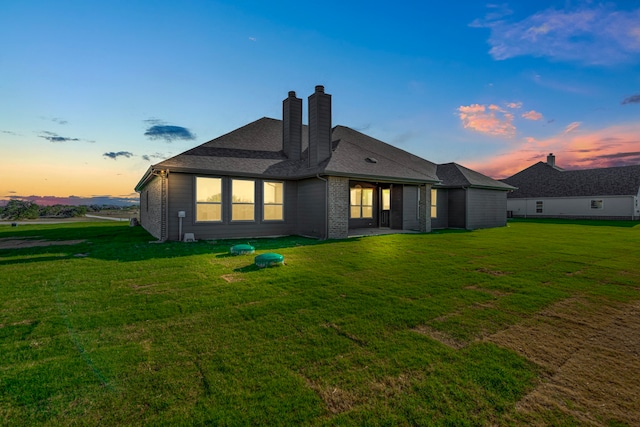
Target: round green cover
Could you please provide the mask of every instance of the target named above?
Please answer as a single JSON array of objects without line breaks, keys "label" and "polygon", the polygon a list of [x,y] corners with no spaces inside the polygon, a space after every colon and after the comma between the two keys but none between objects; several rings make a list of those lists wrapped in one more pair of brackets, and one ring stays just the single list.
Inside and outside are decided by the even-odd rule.
[{"label": "round green cover", "polygon": [[268,267],[276,265],[280,265],[284,263],[284,256],[280,254],[274,253],[264,253],[266,254],[259,255],[255,257],[255,265],[259,267]]},{"label": "round green cover", "polygon": [[235,245],[230,248],[230,253],[234,255],[251,254],[255,252],[255,248],[253,246],[246,244],[237,244],[239,245]]}]

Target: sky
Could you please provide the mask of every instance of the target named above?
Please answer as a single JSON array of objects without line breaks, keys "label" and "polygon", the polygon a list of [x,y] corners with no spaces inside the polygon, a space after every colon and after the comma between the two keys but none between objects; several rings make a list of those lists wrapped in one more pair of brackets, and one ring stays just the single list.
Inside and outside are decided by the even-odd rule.
[{"label": "sky", "polygon": [[507,177],[555,153],[557,165],[567,170],[640,164],[640,1],[515,1],[499,3],[476,1],[436,2],[412,1],[226,1],[121,0],[100,1],[0,0],[0,201],[30,198],[38,203],[138,202],[135,186],[149,166],[263,117],[282,118],[282,101],[292,89],[304,100],[321,84],[332,97],[334,125],[345,125],[436,163],[455,162],[497,179]]}]

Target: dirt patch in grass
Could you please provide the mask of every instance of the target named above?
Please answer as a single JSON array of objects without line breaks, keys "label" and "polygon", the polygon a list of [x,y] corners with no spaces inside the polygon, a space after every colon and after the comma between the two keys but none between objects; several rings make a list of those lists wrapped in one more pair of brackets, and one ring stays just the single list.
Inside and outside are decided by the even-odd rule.
[{"label": "dirt patch in grass", "polygon": [[640,301],[613,306],[603,302],[596,302],[581,298],[570,298],[557,303],[522,322],[484,339],[503,347],[509,348],[544,368],[545,372],[539,384],[516,405],[517,415],[528,423],[541,425],[557,414],[563,417],[571,417],[583,425],[601,426],[617,424],[637,425],[640,418],[640,328]]},{"label": "dirt patch in grass", "polygon": [[477,272],[481,272],[493,276],[499,277],[511,274],[511,273],[498,270],[493,270],[486,268],[480,268],[476,269]]},{"label": "dirt patch in grass", "polygon": [[467,343],[456,339],[444,332],[437,330],[426,325],[420,325],[412,329],[412,330],[416,332],[427,336],[443,344],[455,349],[460,349],[466,346]]},{"label": "dirt patch in grass", "polygon": [[34,238],[0,238],[0,249],[17,249],[24,248],[37,247],[65,245],[75,245],[87,241],[83,239],[73,240],[59,240],[53,241]]},{"label": "dirt patch in grass", "polygon": [[473,290],[485,293],[495,297],[501,297],[506,296],[511,294],[512,293],[500,291],[492,289],[483,288],[475,285],[470,285],[463,288],[469,290]]},{"label": "dirt patch in grass", "polygon": [[243,279],[240,275],[234,274],[227,274],[220,276],[222,279],[229,283],[233,283],[238,282],[243,280]]}]

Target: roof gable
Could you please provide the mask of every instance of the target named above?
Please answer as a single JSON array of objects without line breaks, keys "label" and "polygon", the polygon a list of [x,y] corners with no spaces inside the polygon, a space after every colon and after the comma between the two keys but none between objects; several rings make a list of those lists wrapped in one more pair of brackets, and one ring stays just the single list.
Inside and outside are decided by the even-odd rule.
[{"label": "roof gable", "polygon": [[496,180],[480,173],[467,168],[456,163],[448,163],[446,164],[441,164],[437,166],[437,174],[442,182],[438,187],[445,188],[450,188],[469,187],[495,189],[508,191],[515,189],[512,186]]}]

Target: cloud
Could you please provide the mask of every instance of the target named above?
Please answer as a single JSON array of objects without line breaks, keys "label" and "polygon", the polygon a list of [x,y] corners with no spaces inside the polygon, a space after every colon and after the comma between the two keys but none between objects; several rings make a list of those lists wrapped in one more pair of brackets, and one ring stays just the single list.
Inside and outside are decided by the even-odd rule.
[{"label": "cloud", "polygon": [[52,121],[61,125],[69,124],[68,123],[68,121],[60,118],[55,117],[51,119]]},{"label": "cloud", "polygon": [[635,94],[624,99],[621,103],[623,105],[627,104],[640,103],[640,94]]},{"label": "cloud", "polygon": [[564,131],[563,132],[565,135],[574,131],[581,125],[581,122],[573,122],[566,126],[566,127]]},{"label": "cloud", "polygon": [[104,157],[106,157],[110,158],[116,161],[118,157],[122,157],[129,158],[133,156],[133,153],[124,151],[121,151],[117,152],[108,152],[103,154]]},{"label": "cloud", "polygon": [[507,103],[506,106],[511,109],[520,109],[522,106],[522,102],[510,102],[512,103]]},{"label": "cloud", "polygon": [[161,139],[170,142],[177,140],[193,140],[197,136],[185,127],[169,125],[158,119],[153,118],[143,121],[149,124],[154,124],[145,131],[144,135],[153,140]]},{"label": "cloud", "polygon": [[162,159],[166,157],[164,154],[160,153],[155,153],[150,155],[146,154],[141,156],[143,160],[147,161],[151,161],[153,159]]},{"label": "cloud", "polygon": [[253,42],[256,42],[257,40],[257,38],[255,37],[249,37],[248,39]]},{"label": "cloud", "polygon": [[526,119],[535,121],[540,120],[544,117],[541,113],[535,111],[535,110],[531,110],[529,111],[524,113],[520,116]]},{"label": "cloud", "polygon": [[143,122],[148,124],[151,125],[160,125],[165,124],[167,123],[162,120],[157,118],[151,118],[143,120]]},{"label": "cloud", "polygon": [[631,124],[620,125],[594,130],[584,130],[576,127],[570,134],[562,131],[555,135],[545,139],[525,138],[518,144],[510,146],[510,150],[490,157],[469,159],[470,162],[460,161],[464,165],[494,178],[504,178],[512,175],[540,161],[546,161],[546,154],[553,152],[556,156],[556,165],[565,169],[581,169],[636,165],[640,164],[640,122]]},{"label": "cloud", "polygon": [[68,123],[68,121],[58,117],[50,117],[40,116],[39,118],[44,120],[51,121],[58,124],[63,125],[69,124]]},{"label": "cloud", "polygon": [[487,105],[473,104],[468,106],[460,106],[458,109],[458,115],[465,129],[468,129],[489,135],[511,138],[515,135],[516,129],[512,122],[513,122],[514,115],[494,104]]},{"label": "cloud", "polygon": [[549,9],[533,14],[518,22],[514,22],[489,14],[482,20],[477,20],[470,24],[472,27],[489,28],[491,32],[488,42],[491,46],[489,53],[495,60],[503,60],[519,56],[545,57],[558,61],[577,62],[592,65],[612,65],[628,62],[637,62],[640,51],[640,8],[628,11],[617,10],[610,4],[605,5],[590,5],[562,10]]},{"label": "cloud", "polygon": [[41,135],[37,135],[40,137],[46,139],[51,142],[63,142],[78,141],[82,141],[78,138],[73,138],[61,136],[53,132],[46,131],[42,131]]}]

